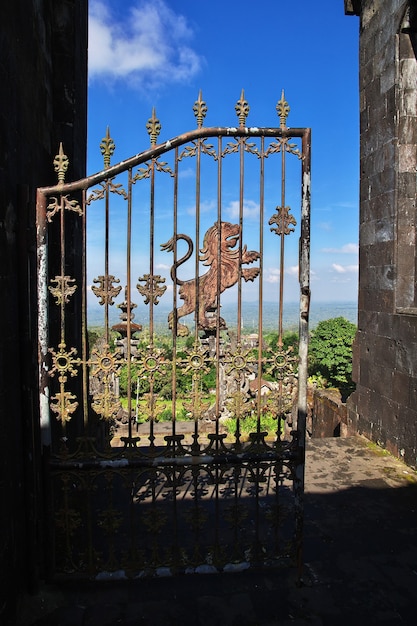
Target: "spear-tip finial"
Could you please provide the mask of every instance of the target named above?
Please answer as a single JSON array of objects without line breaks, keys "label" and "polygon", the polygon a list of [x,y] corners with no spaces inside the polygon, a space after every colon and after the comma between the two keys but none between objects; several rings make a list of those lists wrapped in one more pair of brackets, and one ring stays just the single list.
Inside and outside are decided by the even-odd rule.
[{"label": "spear-tip finial", "polygon": [[111,138],[109,126],[107,126],[106,132],[106,136],[102,140],[100,144],[100,151],[103,156],[104,164],[104,168],[107,169],[110,165],[111,157],[115,150],[115,141]]},{"label": "spear-tip finial", "polygon": [[152,146],[156,145],[156,141],[161,131],[161,125],[159,120],[156,116],[155,106],[152,109],[152,117],[148,121],[146,125],[147,131],[150,137],[151,144]]},{"label": "spear-tip finial", "polygon": [[198,98],[195,102],[193,108],[194,115],[197,121],[197,128],[201,128],[207,113],[207,106],[205,102],[202,98],[202,93],[201,88],[199,92]]},{"label": "spear-tip finial", "polygon": [[247,118],[250,110],[249,104],[245,99],[244,89],[242,89],[240,98],[235,106],[235,110],[239,120],[240,127],[245,127]]},{"label": "spear-tip finial", "polygon": [[283,88],[281,98],[278,102],[276,106],[276,108],[278,115],[280,119],[280,124],[281,128],[286,128],[287,126],[286,122],[290,109],[288,102],[285,99],[284,90]]},{"label": "spear-tip finial", "polygon": [[67,156],[64,152],[62,142],[60,142],[58,153],[54,158],[53,164],[54,168],[57,173],[58,180],[58,184],[65,184],[65,175],[67,171],[69,164],[69,160]]}]

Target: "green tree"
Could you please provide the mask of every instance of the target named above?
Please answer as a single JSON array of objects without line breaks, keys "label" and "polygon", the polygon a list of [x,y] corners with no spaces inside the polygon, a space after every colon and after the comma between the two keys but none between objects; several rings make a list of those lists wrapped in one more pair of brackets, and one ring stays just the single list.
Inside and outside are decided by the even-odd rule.
[{"label": "green tree", "polygon": [[[282,341],[282,346],[283,350],[287,350],[292,346],[295,353],[297,353],[298,347],[299,337],[298,332],[290,330],[283,332]],[[276,350],[278,346],[278,340],[279,336],[277,332],[273,332],[267,334],[265,338],[268,345],[270,349]]]},{"label": "green tree", "polygon": [[311,332],[309,348],[309,376],[319,376],[326,380],[329,387],[338,387],[345,399],[354,389],[354,384],[352,380],[352,345],[356,332],[356,326],[341,316],[319,322],[316,328]]}]

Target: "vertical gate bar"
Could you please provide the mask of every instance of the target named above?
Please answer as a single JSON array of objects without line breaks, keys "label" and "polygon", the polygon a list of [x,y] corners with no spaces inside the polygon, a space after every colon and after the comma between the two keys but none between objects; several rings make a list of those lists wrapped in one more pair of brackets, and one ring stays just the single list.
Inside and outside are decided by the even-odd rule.
[{"label": "vertical gate bar", "polygon": [[[194,341],[195,345],[197,347],[200,318],[199,286],[200,282],[199,271],[199,267],[200,231],[200,224],[201,180],[201,139],[197,139],[196,164],[196,213],[195,236],[195,280],[196,290],[195,311],[195,318]],[[197,412],[194,413],[194,441],[195,453],[198,449],[199,425],[199,418]],[[195,398],[195,394],[198,394],[199,390],[195,389],[195,385],[198,381],[193,374],[192,383],[192,395],[193,393],[192,403],[194,404]]]},{"label": "vertical gate bar", "polygon": [[87,219],[87,196],[85,188],[82,192],[82,307],[82,318],[81,322],[82,336],[82,382],[83,404],[83,418],[84,434],[87,435],[89,417],[88,402],[88,372],[87,368],[88,352],[87,307]]},{"label": "vertical gate bar", "polygon": [[239,346],[241,343],[241,331],[242,309],[242,270],[243,232],[243,215],[244,193],[244,153],[245,139],[241,137],[238,139],[239,143],[239,231],[240,235],[238,244],[239,248],[238,280],[237,285],[238,290],[237,313],[237,340]]},{"label": "vertical gate bar", "polygon": [[[173,283],[173,309],[174,313],[172,333],[172,418],[172,434],[175,438],[176,433],[176,412],[177,396],[176,391],[177,369],[177,322],[176,318],[177,298],[176,275],[175,273]],[[175,154],[174,169],[174,196],[173,200],[174,242],[177,242],[177,229],[178,207],[178,175],[179,171],[178,150],[177,146],[174,153]],[[177,258],[177,245],[173,245],[173,267],[176,268]],[[174,447],[175,445],[175,439],[174,440]]]},{"label": "vertical gate bar", "polygon": [[259,433],[261,429],[261,396],[262,374],[262,354],[263,332],[263,261],[264,239],[264,181],[265,172],[264,149],[265,137],[261,135],[260,158],[260,192],[259,196],[260,200],[260,214],[259,251],[260,255],[259,262],[259,269],[260,267],[258,290],[258,361],[257,410],[257,432]]},{"label": "vertical gate bar", "polygon": [[[220,375],[220,295],[221,279],[220,272],[218,271],[216,288],[217,292],[216,329],[216,398],[215,433],[217,438],[219,434],[220,400],[220,394],[222,394],[220,387],[221,382]],[[217,180],[217,223],[219,235],[217,250],[217,259],[218,267],[221,268],[221,243],[222,197],[222,138],[219,134],[218,139],[218,157]],[[216,446],[218,446],[218,440],[216,437]]]},{"label": "vertical gate bar", "polygon": [[[105,272],[104,270],[106,288],[108,289],[109,273],[109,201],[109,178],[106,178],[105,183],[105,260]],[[109,344],[109,304],[108,297],[106,297],[104,306],[105,306],[104,312],[105,314],[105,341],[108,346]]]},{"label": "vertical gate bar", "polygon": [[[283,328],[283,309],[284,287],[284,262],[285,240],[284,228],[285,202],[285,184],[286,158],[285,143],[288,139],[281,139],[281,217],[280,250],[280,277],[279,300],[279,313],[278,344],[279,348],[282,348],[283,342],[282,338]],[[280,382],[280,393],[282,386]]]},{"label": "vertical gate bar", "polygon": [[302,571],[302,541],[303,533],[305,462],[306,424],[307,408],[307,368],[308,346],[308,333],[310,294],[310,206],[311,184],[311,129],[305,129],[302,139],[302,151],[303,155],[302,168],[302,202],[301,211],[302,215],[300,243],[300,307],[299,330],[299,355],[297,431],[297,454],[298,462],[295,469],[295,493],[296,517],[297,562],[300,579]]},{"label": "vertical gate bar", "polygon": [[[60,199],[60,270],[61,280],[64,281],[65,271],[66,256],[65,243],[65,211],[64,196],[61,192]],[[60,302],[60,343],[62,346],[66,346],[65,309],[66,303],[64,294],[61,295]],[[65,420],[62,415],[61,422],[62,439],[66,436],[67,428],[66,420]],[[63,395],[65,387],[65,381],[66,377],[58,377],[61,395]]]},{"label": "vertical gate bar", "polygon": [[[154,343],[154,279],[154,230],[155,190],[155,163],[156,159],[152,158],[151,164],[150,197],[150,251],[150,265],[149,272],[151,280],[150,283],[149,321],[150,345],[150,349],[153,353]],[[150,430],[149,437],[150,444],[153,448],[155,439],[154,432],[155,407],[154,402],[154,371],[149,376],[150,389],[149,390],[150,403],[149,410],[149,421]]]},{"label": "vertical gate bar", "polygon": [[[60,202],[61,202],[60,217],[60,275],[64,281],[65,271],[66,256],[65,245],[65,208],[63,195],[61,195]],[[66,300],[63,293],[60,299],[60,340],[61,344],[65,344],[65,300]]]},{"label": "vertical gate bar", "polygon": [[39,379],[40,418],[41,441],[43,446],[50,447],[51,443],[51,431],[49,401],[50,392],[49,387],[49,378],[46,360],[47,359],[49,342],[49,331],[48,290],[47,286],[48,280],[48,232],[46,214],[46,207],[47,201],[46,196],[39,188],[37,191],[36,214],[37,244],[37,287],[38,309],[38,357]]},{"label": "vertical gate bar", "polygon": [[154,221],[155,199],[155,160],[153,157],[151,164],[151,174],[150,205],[150,248],[149,252],[150,256],[150,262],[149,273],[151,278],[150,287],[150,294],[149,311],[150,317],[149,321],[150,325],[150,344],[153,349],[154,342],[154,321],[153,298],[153,291],[154,283],[153,279],[154,273]]},{"label": "vertical gate bar", "polygon": [[128,434],[129,440],[132,436],[132,413],[131,364],[131,313],[132,309],[131,304],[131,249],[132,227],[132,168],[129,168],[128,173],[127,223],[127,230],[126,235],[127,239],[126,246],[126,275],[127,279],[126,292],[127,316],[126,322],[127,324],[126,348],[127,364],[127,376],[128,424]]},{"label": "vertical gate bar", "polygon": [[201,172],[201,139],[197,139],[196,164],[196,208],[195,206],[196,213],[195,236],[195,281],[196,285],[195,294],[196,299],[195,302],[195,341],[197,341],[198,335],[200,306],[199,303],[199,259],[200,237],[200,211],[201,189],[201,184],[200,180]]}]

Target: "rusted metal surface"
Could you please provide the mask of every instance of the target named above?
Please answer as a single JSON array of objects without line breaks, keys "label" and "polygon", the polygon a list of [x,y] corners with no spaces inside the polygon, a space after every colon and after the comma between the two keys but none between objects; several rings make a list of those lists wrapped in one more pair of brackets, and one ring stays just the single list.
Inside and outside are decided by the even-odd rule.
[{"label": "rusted metal surface", "polygon": [[[59,184],[38,190],[39,350],[42,425],[45,445],[50,447],[52,576],[98,577],[223,570],[301,561],[303,506],[309,293],[310,129],[286,127],[289,106],[283,94],[276,107],[281,126],[274,128],[246,127],[249,108],[243,91],[235,108],[239,124],[234,128],[203,128],[207,107],[200,94],[193,108],[198,129],[157,145],[161,125],[154,110],[147,126],[151,148],[125,161],[111,166],[115,145],[108,128],[100,146],[105,169],[77,182],[65,183],[68,160],[61,146],[54,162]],[[285,344],[285,289],[287,258],[296,249],[299,280],[299,343],[294,347]],[[66,250],[68,229],[77,227],[83,240],[82,276],[68,264]],[[81,315],[79,345],[67,345],[67,328]],[[274,343],[266,339],[266,331],[275,333]],[[302,184],[294,184],[295,165]],[[300,205],[299,218],[289,203]],[[271,328],[270,306],[275,320]]]}]

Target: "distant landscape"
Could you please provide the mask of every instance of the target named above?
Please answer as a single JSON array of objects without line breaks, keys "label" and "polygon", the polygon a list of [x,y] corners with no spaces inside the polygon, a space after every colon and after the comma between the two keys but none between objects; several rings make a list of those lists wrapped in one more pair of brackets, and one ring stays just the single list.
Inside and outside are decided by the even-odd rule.
[{"label": "distant landscape", "polygon": [[[357,302],[316,302],[312,301],[310,309],[310,328],[313,329],[320,321],[336,317],[345,317],[349,322],[357,323]],[[244,302],[242,308],[242,327],[245,333],[257,332],[257,326],[258,304],[254,302]],[[263,306],[263,327],[266,332],[276,329],[278,321],[278,308],[276,303],[265,302]],[[283,322],[284,330],[296,330],[298,326],[298,303],[292,302],[284,304]],[[168,331],[167,320],[170,308],[160,303],[154,307],[154,320],[155,330],[164,334]],[[97,305],[88,309],[88,327],[98,327],[104,325],[104,309]],[[230,328],[236,327],[236,304],[224,304],[221,310],[221,314]],[[133,310],[135,314],[134,322],[148,327],[148,309],[144,306]],[[109,312],[110,325],[120,322],[119,316],[121,311],[114,305]],[[193,324],[192,316],[185,318],[180,320],[188,325]]]}]

